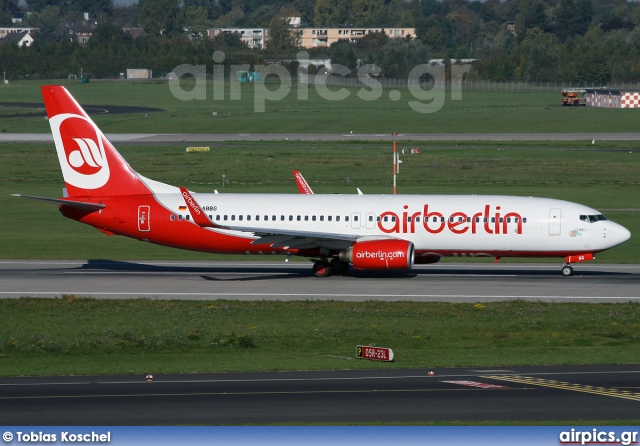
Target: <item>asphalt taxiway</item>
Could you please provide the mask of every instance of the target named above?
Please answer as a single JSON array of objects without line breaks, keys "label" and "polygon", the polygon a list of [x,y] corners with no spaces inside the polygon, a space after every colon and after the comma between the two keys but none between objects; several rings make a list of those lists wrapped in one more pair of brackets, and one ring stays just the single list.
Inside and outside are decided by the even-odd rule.
[{"label": "asphalt taxiway", "polygon": [[640,365],[616,366],[520,367],[504,369],[457,369],[435,370],[432,376],[425,370],[387,370],[312,372],[291,372],[179,375],[155,376],[151,383],[144,376],[121,376],[0,378],[0,417],[5,425],[115,425],[321,423],[465,421],[549,420],[566,421],[637,419],[640,412]]},{"label": "asphalt taxiway", "polygon": [[560,274],[560,264],[482,263],[443,263],[415,267],[411,270],[398,272],[349,270],[346,275],[318,278],[312,275],[310,262],[301,261],[245,262],[214,261],[208,262],[174,262],[76,261],[70,260],[44,261],[0,260],[0,298],[29,296],[34,297],[58,297],[72,295],[99,298],[140,298],[206,300],[220,299],[255,300],[435,301],[476,302],[514,299],[572,302],[623,302],[640,300],[640,265],[617,265],[590,263],[575,264],[574,276],[565,277]]}]

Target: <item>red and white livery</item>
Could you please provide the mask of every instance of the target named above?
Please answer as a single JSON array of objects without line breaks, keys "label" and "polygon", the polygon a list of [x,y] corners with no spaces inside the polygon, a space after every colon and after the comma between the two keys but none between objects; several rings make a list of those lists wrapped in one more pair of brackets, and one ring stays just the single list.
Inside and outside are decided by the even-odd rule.
[{"label": "red and white livery", "polygon": [[441,256],[473,257],[477,256],[510,257],[559,257],[565,260],[562,270],[563,275],[572,275],[571,263],[594,259],[594,254],[622,243],[630,238],[630,231],[606,218],[599,212],[584,205],[555,199],[505,196],[437,195],[338,195],[312,194],[306,183],[297,178],[302,194],[215,194],[195,193],[146,178],[135,171],[124,159],[64,87],[43,85],[42,92],[68,195],[59,199],[30,197],[57,204],[64,216],[95,227],[109,235],[116,234],[176,248],[215,253],[278,254],[306,256],[317,259],[312,269],[317,276],[345,273],[351,263],[355,268],[372,270],[409,269],[415,264],[438,262]]}]

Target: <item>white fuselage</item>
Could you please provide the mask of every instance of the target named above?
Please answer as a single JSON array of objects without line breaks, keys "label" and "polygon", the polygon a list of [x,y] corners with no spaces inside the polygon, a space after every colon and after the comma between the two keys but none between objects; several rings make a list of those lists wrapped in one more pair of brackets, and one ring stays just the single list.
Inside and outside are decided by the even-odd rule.
[{"label": "white fuselage", "polygon": [[[317,195],[241,194],[193,194],[199,204],[214,223],[234,229],[224,232],[242,237],[249,237],[252,228],[260,228],[260,232],[284,232],[311,237],[318,234],[351,237],[355,240],[380,237],[397,238],[413,242],[418,255],[432,252],[447,255],[524,255],[536,253],[554,255],[561,252],[598,252],[623,242],[631,236],[624,227],[603,218],[600,212],[588,207],[567,201],[534,197],[447,195]],[[158,201],[181,218],[188,219],[188,211],[184,209],[184,199],[180,194],[156,194]]]}]

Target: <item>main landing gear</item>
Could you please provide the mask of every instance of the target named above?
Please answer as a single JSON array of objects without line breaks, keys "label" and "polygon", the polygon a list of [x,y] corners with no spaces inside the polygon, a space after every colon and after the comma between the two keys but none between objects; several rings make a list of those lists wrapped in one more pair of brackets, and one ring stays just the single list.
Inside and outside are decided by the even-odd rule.
[{"label": "main landing gear", "polygon": [[313,266],[313,272],[316,277],[326,277],[330,275],[343,275],[347,271],[349,267],[349,263],[341,261],[337,258],[333,258],[330,262],[325,259],[320,260],[315,262]]}]

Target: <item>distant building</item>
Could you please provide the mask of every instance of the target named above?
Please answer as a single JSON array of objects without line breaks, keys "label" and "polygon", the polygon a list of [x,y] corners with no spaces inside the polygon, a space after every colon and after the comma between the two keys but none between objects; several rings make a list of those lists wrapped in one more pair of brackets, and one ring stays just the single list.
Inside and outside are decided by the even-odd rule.
[{"label": "distant building", "polygon": [[25,27],[0,27],[0,40],[9,34],[16,33],[22,33],[26,32],[30,33],[34,33],[39,31],[39,28]]},{"label": "distant building", "polygon": [[34,40],[33,35],[39,31],[39,28],[21,27],[0,27],[0,44],[5,44],[11,42],[16,42],[18,46],[31,46]]},{"label": "distant building", "polygon": [[415,28],[407,28],[395,27],[387,28],[351,27],[329,28],[316,28],[299,28],[297,31],[301,32],[299,42],[300,46],[307,48],[328,47],[332,44],[340,40],[346,40],[353,43],[367,35],[377,32],[384,32],[390,38],[415,38]]},{"label": "distant building", "polygon": [[262,49],[266,48],[266,42],[268,38],[268,34],[269,30],[264,28],[212,28],[208,30],[208,36],[210,39],[214,39],[222,33],[235,33],[239,34],[241,40],[246,44],[248,48],[255,48]]},{"label": "distant building", "polygon": [[22,24],[25,18],[30,18],[32,14],[31,12],[15,12],[13,15],[12,19],[12,23],[18,25]]},{"label": "distant building", "polygon": [[152,77],[152,70],[146,69],[127,69],[127,79],[151,79]]},{"label": "distant building", "polygon": [[65,20],[63,24],[58,27],[62,35],[67,36],[70,42],[76,42],[82,46],[86,45],[92,36],[94,30],[97,25],[97,21],[89,18],[89,13],[84,13],[81,19],[78,18]]},{"label": "distant building", "polygon": [[288,23],[291,27],[298,28],[301,26],[301,17],[288,17],[286,18],[288,22]]},{"label": "distant building", "polygon": [[11,42],[15,42],[20,47],[25,46],[30,47],[34,41],[33,36],[28,32],[23,32],[21,33],[13,33],[7,34],[4,38],[0,39],[0,44],[7,44]]}]

